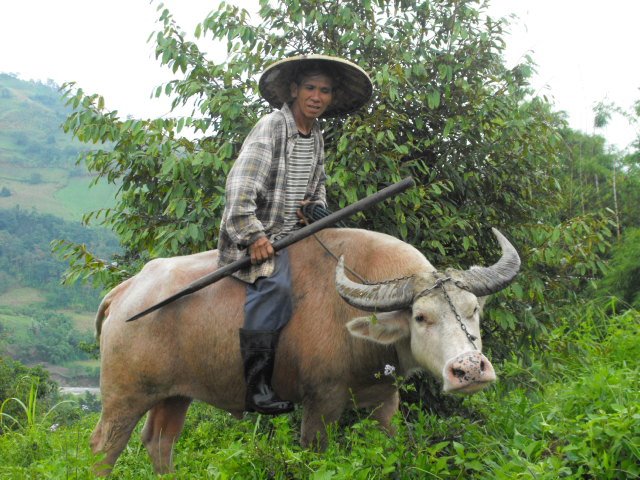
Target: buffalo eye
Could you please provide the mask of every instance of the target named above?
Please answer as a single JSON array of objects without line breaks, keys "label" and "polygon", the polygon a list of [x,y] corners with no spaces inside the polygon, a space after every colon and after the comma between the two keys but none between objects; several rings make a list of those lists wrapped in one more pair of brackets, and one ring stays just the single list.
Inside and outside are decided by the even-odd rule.
[{"label": "buffalo eye", "polygon": [[417,323],[423,323],[425,322],[425,318],[423,314],[419,314],[414,317],[414,318]]}]

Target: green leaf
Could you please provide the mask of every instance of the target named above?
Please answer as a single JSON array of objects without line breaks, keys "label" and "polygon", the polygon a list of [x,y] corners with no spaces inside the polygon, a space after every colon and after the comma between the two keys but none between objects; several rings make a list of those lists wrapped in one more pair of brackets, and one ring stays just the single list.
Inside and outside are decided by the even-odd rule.
[{"label": "green leaf", "polygon": [[175,214],[178,219],[182,218],[184,215],[186,209],[187,203],[185,199],[180,199],[176,202],[175,209]]},{"label": "green leaf", "polygon": [[436,90],[432,90],[427,96],[427,102],[430,109],[435,109],[439,107],[440,105],[440,92]]}]

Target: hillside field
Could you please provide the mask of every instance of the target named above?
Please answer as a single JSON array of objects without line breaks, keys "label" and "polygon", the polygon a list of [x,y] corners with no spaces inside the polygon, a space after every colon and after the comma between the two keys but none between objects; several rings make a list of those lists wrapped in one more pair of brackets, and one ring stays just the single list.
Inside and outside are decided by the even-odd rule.
[{"label": "hillside field", "polygon": [[0,189],[5,187],[11,192],[10,196],[0,196],[0,209],[9,209],[17,206],[28,211],[34,209],[40,213],[52,214],[68,221],[80,221],[83,214],[102,208],[114,206],[117,187],[101,182],[90,188],[92,177],[74,175],[74,171],[61,168],[27,167],[5,164],[0,164]]}]

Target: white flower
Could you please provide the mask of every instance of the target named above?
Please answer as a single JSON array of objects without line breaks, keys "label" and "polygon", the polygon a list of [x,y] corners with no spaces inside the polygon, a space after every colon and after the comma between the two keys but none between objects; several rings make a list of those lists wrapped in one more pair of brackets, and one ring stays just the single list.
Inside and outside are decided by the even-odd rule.
[{"label": "white flower", "polygon": [[394,374],[396,369],[395,368],[393,365],[386,364],[384,370],[384,375],[386,376],[390,376]]},{"label": "white flower", "polygon": [[89,406],[85,404],[82,404],[81,407],[82,410],[85,411],[89,411]]},{"label": "white flower", "polygon": [[50,430],[51,432],[55,432],[59,427],[60,425],[56,423],[56,424],[51,425]]}]

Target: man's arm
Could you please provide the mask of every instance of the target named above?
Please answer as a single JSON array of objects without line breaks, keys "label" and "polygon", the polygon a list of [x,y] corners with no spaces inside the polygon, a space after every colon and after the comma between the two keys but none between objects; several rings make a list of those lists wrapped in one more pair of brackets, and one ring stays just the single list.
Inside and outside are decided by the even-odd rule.
[{"label": "man's arm", "polygon": [[259,122],[246,139],[240,153],[227,177],[226,186],[226,206],[224,222],[227,233],[232,242],[240,247],[247,248],[265,235],[264,226],[256,216],[257,202],[260,194],[266,189],[273,152],[268,126],[263,122]]}]

